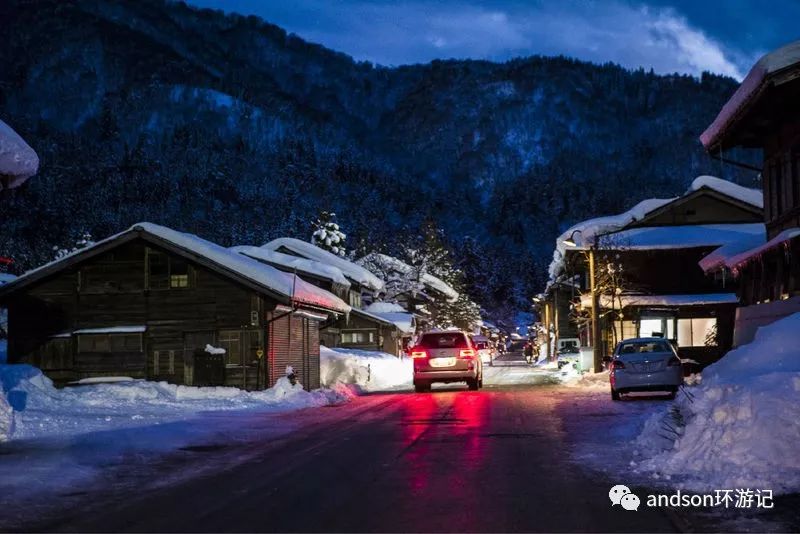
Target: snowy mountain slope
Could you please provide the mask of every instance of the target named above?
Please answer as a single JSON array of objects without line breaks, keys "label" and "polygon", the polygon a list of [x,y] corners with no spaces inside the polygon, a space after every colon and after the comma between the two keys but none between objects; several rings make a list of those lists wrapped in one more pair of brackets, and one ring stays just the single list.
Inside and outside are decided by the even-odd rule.
[{"label": "snowy mountain slope", "polygon": [[[23,269],[48,260],[49,250],[84,230],[102,238],[142,219],[202,235],[225,245],[289,236],[308,240],[308,222],[321,210],[335,210],[350,242],[392,254],[429,218],[444,228],[461,264],[473,254],[484,259],[478,266],[466,266],[469,290],[488,308],[519,300],[546,279],[546,262],[535,257],[551,253],[552,240],[573,223],[601,213],[616,213],[646,197],[669,198],[685,190],[693,176],[720,171],[704,154],[696,138],[735,88],[733,80],[717,77],[660,76],[561,58],[524,58],[501,64],[482,61],[445,61],[395,68],[377,67],[304,41],[254,17],[231,16],[160,0],[11,0],[0,5],[7,34],[0,47],[0,110],[47,163],[11,202],[0,205],[0,218],[14,222],[0,229],[0,252],[17,256]],[[752,184],[752,177],[729,169],[723,177]],[[25,213],[41,213],[33,222]]]}]

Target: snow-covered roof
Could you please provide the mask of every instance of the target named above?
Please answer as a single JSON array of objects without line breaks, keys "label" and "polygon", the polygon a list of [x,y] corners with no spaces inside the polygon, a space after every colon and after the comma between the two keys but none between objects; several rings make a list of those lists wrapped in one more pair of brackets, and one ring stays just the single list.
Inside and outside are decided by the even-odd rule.
[{"label": "snow-covered roof", "polygon": [[395,303],[381,302],[373,302],[362,311],[374,316],[381,318],[394,324],[401,332],[410,334],[415,332],[415,318],[413,314],[408,312],[401,306]]},{"label": "snow-covered roof", "polygon": [[336,284],[349,287],[351,283],[339,268],[317,261],[281,253],[276,251],[260,247],[250,246],[236,246],[229,249],[254,259],[274,265],[281,266],[302,273],[329,280]]},{"label": "snow-covered roof", "polygon": [[407,310],[397,303],[376,301],[368,305],[364,310],[373,313],[383,313],[402,312],[406,312]]},{"label": "snow-covered roof", "polygon": [[567,240],[574,242],[575,248],[584,249],[594,244],[596,238],[600,235],[617,231],[636,221],[643,219],[647,214],[675,200],[673,197],[669,199],[648,199],[640,202],[629,210],[620,214],[595,218],[580,222],[574,225],[558,237],[553,259],[549,268],[549,273],[551,282],[555,280],[563,267],[563,261],[566,251],[570,246],[566,244]]},{"label": "snow-covered roof", "polygon": [[800,63],[800,41],[795,41],[765,55],[753,66],[737,90],[724,106],[712,124],[701,134],[700,139],[706,149],[713,149],[723,134],[745,111],[756,98],[768,85],[769,80],[777,74]]},{"label": "snow-covered roof", "polygon": [[699,264],[705,273],[709,273],[725,266],[728,261],[735,256],[764,244],[766,237],[765,232],[758,234],[753,234],[743,235],[741,239],[726,244],[714,250],[700,260]]},{"label": "snow-covered roof", "polygon": [[763,192],[758,189],[748,188],[713,176],[703,175],[695,178],[688,192],[696,191],[705,187],[726,195],[759,208],[763,208]]},{"label": "snow-covered roof", "polygon": [[[371,253],[356,261],[361,265],[368,264],[380,265],[384,270],[394,270],[402,274],[408,274],[413,272],[414,268],[401,260],[385,254],[379,253]],[[422,272],[419,277],[419,281],[424,285],[441,293],[451,302],[456,301],[459,297],[459,293],[448,284],[439,278],[426,272]]]},{"label": "snow-covered roof", "polygon": [[18,278],[14,275],[9,273],[0,273],[0,285],[2,285],[10,282]]},{"label": "snow-covered roof", "polygon": [[125,231],[102,240],[28,272],[14,281],[3,286],[3,291],[10,290],[39,274],[69,260],[74,257],[84,255],[119,238],[124,235],[134,232],[149,234],[176,248],[202,258],[220,269],[247,280],[269,291],[299,304],[304,304],[347,314],[351,309],[349,305],[331,293],[290,274],[191,234],[179,232],[166,227],[147,222],[142,222],[134,225]]},{"label": "snow-covered roof", "polygon": [[739,223],[731,224],[638,227],[600,236],[598,240],[598,248],[605,249],[624,249],[628,250],[661,249],[677,249],[724,245],[737,242],[741,240],[764,239],[766,226],[762,223]]},{"label": "snow-covered roof", "polygon": [[284,248],[299,256],[338,268],[346,277],[374,291],[380,291],[384,285],[380,279],[366,269],[356,264],[312,244],[293,238],[279,238],[264,244],[261,248],[275,251]]},{"label": "snow-covered roof", "polygon": [[772,239],[756,247],[739,253],[729,258],[725,261],[725,265],[729,268],[735,271],[742,267],[745,264],[757,258],[768,251],[786,243],[800,235],[800,228],[792,228],[783,231]]},{"label": "snow-covered roof", "polygon": [[[11,179],[6,182],[10,189],[19,185],[38,171],[39,159],[34,150],[6,123],[0,120],[0,176],[6,176]],[[0,179],[0,191],[4,186]]]},{"label": "snow-covered roof", "polygon": [[147,327],[143,325],[135,325],[131,326],[120,326],[97,328],[86,328],[73,331],[72,334],[78,335],[82,334],[86,335],[91,334],[107,334],[130,333],[142,333],[146,331]]},{"label": "snow-covered roof", "polygon": [[[727,304],[734,304],[738,303],[738,296],[734,293],[714,293],[712,294],[680,294],[658,295],[623,295],[621,298],[623,307],[630,306],[693,306]],[[600,295],[600,306],[603,308],[609,308],[620,305],[620,298],[613,298],[609,295]],[[580,297],[581,306],[585,308],[591,308],[592,304],[591,295],[585,294]]]},{"label": "snow-covered roof", "polygon": [[375,312],[364,310],[358,310],[354,309],[353,313],[359,313],[393,325],[401,332],[405,334],[412,334],[416,331],[415,324],[415,318],[413,314],[406,312]]},{"label": "snow-covered roof", "polygon": [[[620,214],[591,219],[575,224],[557,238],[553,260],[549,266],[550,283],[554,282],[563,268],[563,261],[567,249],[585,250],[594,245],[600,236],[617,233],[632,224],[643,219],[653,212],[679,199],[680,197],[665,199],[645,199],[629,210]],[[763,208],[763,194],[760,190],[748,188],[713,176],[703,175],[695,178],[685,194],[687,195],[705,188],[710,189],[756,207]],[[663,231],[650,231],[638,236],[643,240],[641,247],[645,246],[646,239],[650,238],[657,242],[674,244],[669,248],[681,248],[674,245],[682,240],[698,243],[690,246],[705,246],[722,245],[731,242],[733,236],[726,238],[727,230],[720,228],[702,244],[700,236],[691,236],[692,232],[688,230],[681,231],[678,227],[665,227]],[[745,228],[749,225],[731,225],[742,227],[741,231],[744,235],[758,233],[755,227]],[[571,240],[575,246],[566,245],[566,240]],[[668,234],[674,231],[676,235],[671,239]],[[763,235],[763,224],[760,231]]]}]

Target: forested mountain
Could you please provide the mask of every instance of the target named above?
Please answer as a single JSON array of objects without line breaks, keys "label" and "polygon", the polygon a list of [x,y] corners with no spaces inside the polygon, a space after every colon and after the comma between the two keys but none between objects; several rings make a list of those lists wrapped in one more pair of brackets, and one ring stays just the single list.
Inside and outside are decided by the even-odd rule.
[{"label": "forested mountain", "polygon": [[[737,86],[733,80],[717,76],[665,76],[561,58],[532,57],[501,63],[481,61],[442,61],[396,68],[375,66],[307,42],[257,18],[230,15],[160,0],[7,0],[0,5],[4,36],[0,44],[0,114],[40,153],[41,173],[19,190],[0,196],[0,254],[16,257],[24,269],[51,258],[53,246],[64,246],[85,232],[101,238],[142,219],[193,232],[223,244],[259,244],[283,235],[310,239],[310,223],[321,210],[335,211],[350,244],[391,253],[419,238],[421,226],[430,220],[442,228],[475,299],[493,310],[526,305],[526,298],[542,288],[556,235],[577,220],[623,210],[644,197],[677,195],[700,173],[721,174],[720,164],[704,155],[696,138]],[[755,177],[726,166],[723,177],[751,185]]]}]

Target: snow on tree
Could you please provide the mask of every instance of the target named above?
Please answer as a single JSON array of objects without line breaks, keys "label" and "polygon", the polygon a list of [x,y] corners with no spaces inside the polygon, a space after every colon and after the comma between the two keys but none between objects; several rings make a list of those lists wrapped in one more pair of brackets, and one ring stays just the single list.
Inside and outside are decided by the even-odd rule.
[{"label": "snow on tree", "polygon": [[312,234],[311,243],[334,254],[344,257],[346,253],[345,243],[347,235],[341,231],[336,219],[336,214],[332,212],[322,211],[317,218],[312,224]]},{"label": "snow on tree", "polygon": [[433,327],[438,328],[456,327],[467,330],[473,330],[480,320],[480,307],[470,299],[465,287],[464,273],[454,266],[452,255],[449,249],[444,245],[444,232],[431,223],[426,223],[423,228],[417,246],[411,247],[406,251],[410,264],[416,269],[435,277],[449,286],[458,294],[457,298],[436,298],[427,306],[431,313],[431,322]]},{"label": "snow on tree", "polygon": [[13,188],[18,186],[38,171],[39,159],[34,150],[7,124],[0,120],[0,190]]},{"label": "snow on tree", "polygon": [[54,255],[54,260],[59,260],[89,246],[93,245],[95,242],[91,234],[87,232],[82,232],[73,244],[62,247],[56,246],[53,247]]},{"label": "snow on tree", "polygon": [[424,290],[421,270],[410,265],[396,258],[380,253],[371,253],[355,262],[360,266],[364,267],[384,281],[384,287],[381,297],[381,302],[397,303],[403,295],[415,296]]}]

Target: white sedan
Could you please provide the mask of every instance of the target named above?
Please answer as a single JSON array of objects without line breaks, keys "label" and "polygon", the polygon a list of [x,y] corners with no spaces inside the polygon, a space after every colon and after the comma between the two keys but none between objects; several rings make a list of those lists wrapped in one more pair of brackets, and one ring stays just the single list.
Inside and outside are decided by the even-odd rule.
[{"label": "white sedan", "polygon": [[617,347],[612,358],[610,375],[611,395],[613,400],[620,400],[621,394],[640,391],[667,391],[673,399],[679,387],[683,382],[683,374],[680,360],[674,348],[670,342],[662,338],[635,338],[620,342]]}]

